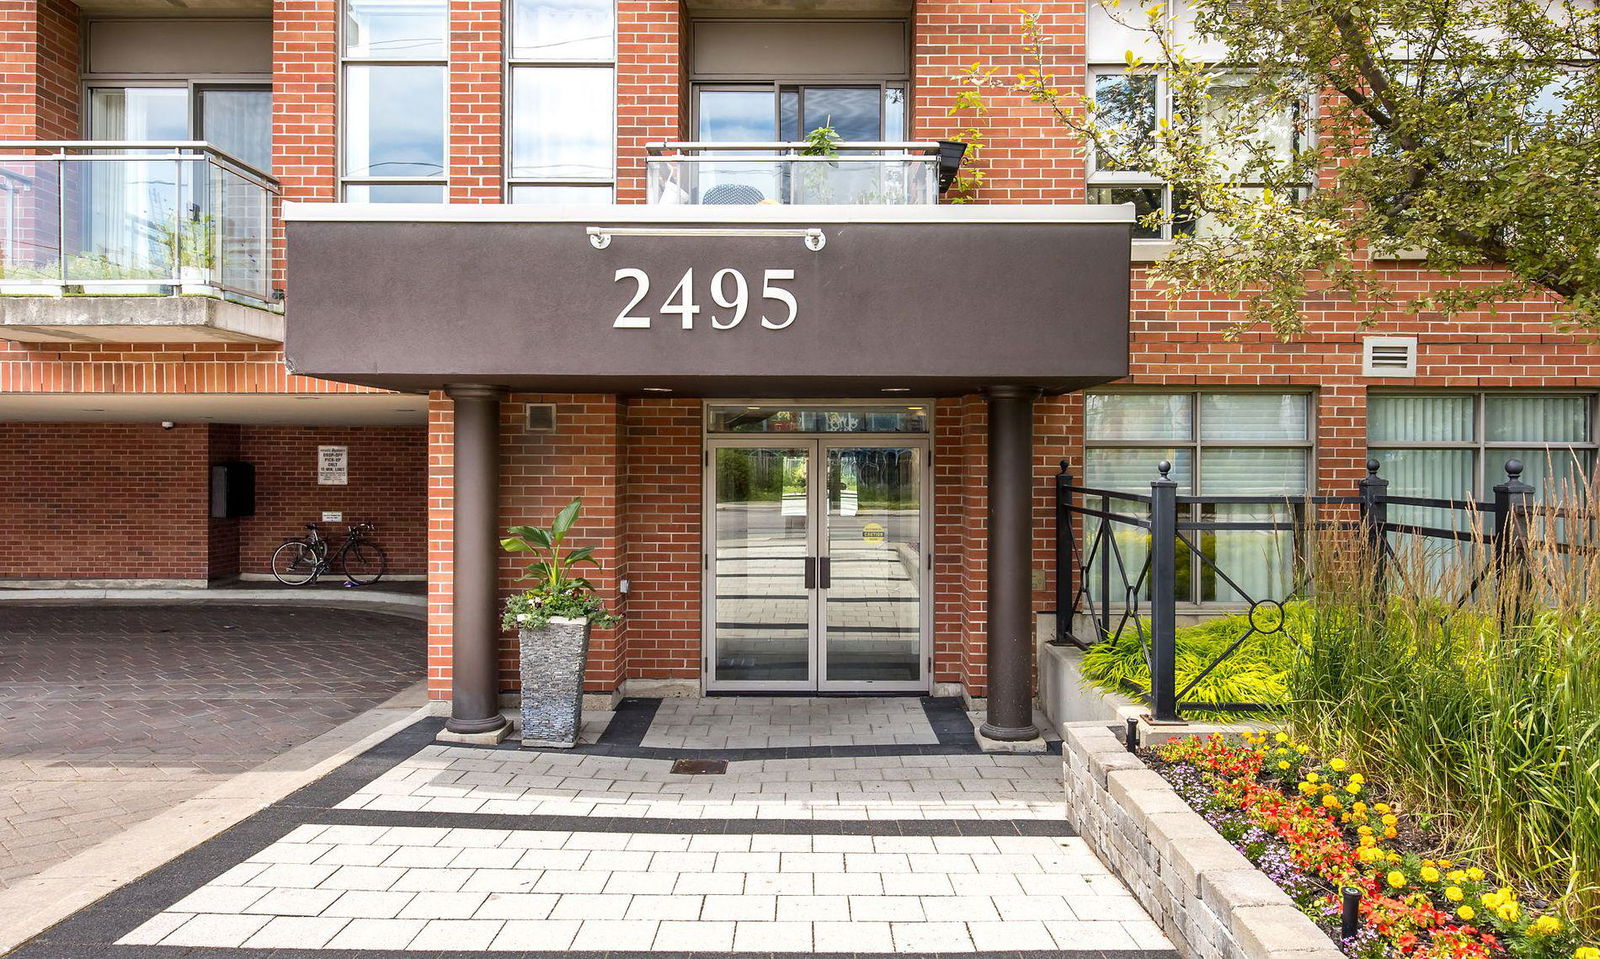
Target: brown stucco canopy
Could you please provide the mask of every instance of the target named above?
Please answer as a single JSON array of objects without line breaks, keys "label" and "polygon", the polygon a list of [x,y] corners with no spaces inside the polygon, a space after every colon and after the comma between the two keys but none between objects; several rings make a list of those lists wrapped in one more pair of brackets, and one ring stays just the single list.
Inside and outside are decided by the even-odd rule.
[{"label": "brown stucco canopy", "polygon": [[398,389],[429,389],[466,381],[525,390],[635,393],[652,388],[699,396],[864,396],[899,387],[921,395],[963,394],[1007,384],[1063,393],[1127,374],[1131,211],[1113,206],[746,207],[648,206],[565,207],[291,204],[287,212],[288,255],[294,280],[287,312],[286,354],[292,370],[317,377]]}]

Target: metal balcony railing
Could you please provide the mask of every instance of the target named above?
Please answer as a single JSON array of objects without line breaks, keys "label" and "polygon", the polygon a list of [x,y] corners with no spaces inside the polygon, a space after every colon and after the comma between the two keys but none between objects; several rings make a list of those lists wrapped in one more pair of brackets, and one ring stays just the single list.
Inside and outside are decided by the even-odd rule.
[{"label": "metal balcony railing", "polygon": [[166,293],[201,294],[269,304],[273,301],[273,224],[279,212],[279,182],[204,142],[0,141],[0,294],[117,294]]},{"label": "metal balcony railing", "polygon": [[786,204],[932,205],[938,202],[940,173],[939,144],[935,142],[879,142],[837,143],[837,156],[808,156],[801,153],[808,145],[802,142],[673,142],[649,144],[646,164],[651,204],[743,205]]}]

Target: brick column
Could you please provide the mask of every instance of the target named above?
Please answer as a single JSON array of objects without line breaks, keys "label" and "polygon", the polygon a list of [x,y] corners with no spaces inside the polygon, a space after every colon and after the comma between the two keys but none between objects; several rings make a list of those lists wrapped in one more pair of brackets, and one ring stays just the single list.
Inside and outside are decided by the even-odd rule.
[{"label": "brick column", "polygon": [[502,126],[504,97],[503,80],[503,18],[505,7],[499,0],[452,0],[450,7],[449,125],[448,138],[449,201],[455,203],[501,203],[503,192],[503,150]]}]

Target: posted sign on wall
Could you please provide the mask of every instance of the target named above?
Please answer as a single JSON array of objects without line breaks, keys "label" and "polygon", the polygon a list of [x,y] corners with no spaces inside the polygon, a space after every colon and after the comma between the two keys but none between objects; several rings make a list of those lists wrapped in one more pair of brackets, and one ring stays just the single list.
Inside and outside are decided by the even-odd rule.
[{"label": "posted sign on wall", "polygon": [[317,453],[317,476],[319,485],[334,485],[341,486],[348,485],[348,446],[319,446]]}]

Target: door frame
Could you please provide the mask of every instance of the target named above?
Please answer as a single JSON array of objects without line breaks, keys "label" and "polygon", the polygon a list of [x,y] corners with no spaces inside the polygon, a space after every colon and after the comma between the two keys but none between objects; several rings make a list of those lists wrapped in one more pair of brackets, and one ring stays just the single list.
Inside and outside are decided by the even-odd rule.
[{"label": "door frame", "polygon": [[[706,435],[702,490],[702,578],[701,693],[739,692],[760,693],[890,693],[927,692],[932,689],[933,577],[933,446],[930,434],[794,433]],[[922,547],[918,601],[920,679],[911,681],[825,681],[827,646],[825,625],[826,593],[817,587],[809,598],[807,680],[759,681],[720,681],[715,678],[716,651],[716,450],[724,448],[809,448],[806,545],[807,556],[828,556],[825,532],[827,452],[839,448],[905,448],[919,451],[922,465],[919,504],[919,525]]]}]

